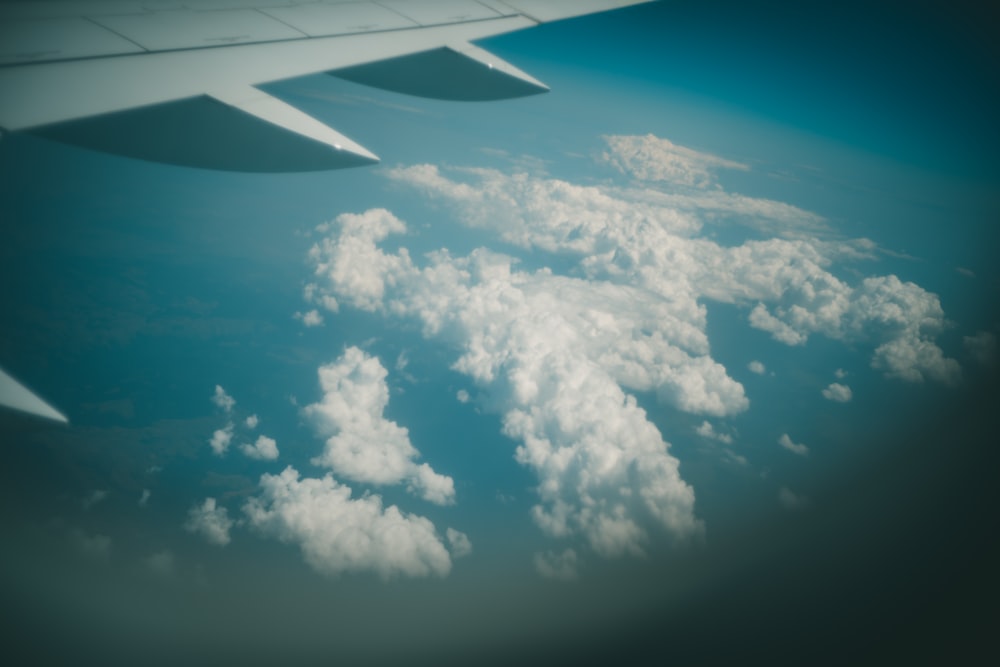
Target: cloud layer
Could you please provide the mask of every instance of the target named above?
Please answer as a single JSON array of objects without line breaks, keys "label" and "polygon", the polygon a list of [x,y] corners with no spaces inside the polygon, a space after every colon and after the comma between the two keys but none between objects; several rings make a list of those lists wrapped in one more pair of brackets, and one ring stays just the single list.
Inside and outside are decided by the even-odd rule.
[{"label": "cloud layer", "polygon": [[[307,302],[335,313],[344,306],[419,322],[425,336],[448,344],[455,352],[454,368],[477,385],[479,406],[501,415],[504,433],[516,442],[515,459],[536,473],[538,502],[531,513],[538,526],[551,537],[583,540],[598,555],[641,554],[653,528],[683,540],[700,535],[703,528],[694,511],[694,492],[682,478],[669,446],[630,393],[649,392],[680,411],[713,417],[732,416],[750,407],[743,387],[713,358],[706,333],[707,301],[735,304],[746,312],[748,324],[786,345],[802,346],[815,334],[871,349],[871,365],[892,379],[957,383],[961,369],[934,342],[948,325],[936,295],[890,274],[847,280],[833,269],[842,263],[874,260],[875,245],[866,239],[833,240],[820,216],[785,203],[725,192],[714,175],[721,169],[747,170],[747,165],[681,147],[661,138],[611,136],[601,160],[632,178],[631,186],[582,185],[534,173],[418,165],[387,170],[387,176],[445,205],[461,225],[487,231],[515,249],[531,250],[533,259],[548,257],[567,272],[520,269],[515,257],[480,248],[462,257],[441,249],[415,261],[404,248],[386,250],[386,239],[407,232],[406,224],[384,208],[343,215],[317,229],[322,237],[308,253],[316,279],[305,288]],[[323,462],[371,481],[375,474],[348,442],[324,453]],[[734,222],[756,230],[742,243],[726,246],[700,234],[706,225]],[[372,428],[385,428],[391,451],[407,452],[397,431],[378,425],[384,401],[365,399],[359,403]],[[560,573],[570,556],[541,555],[539,569]],[[347,415],[353,408],[338,397],[326,409]],[[809,450],[784,435],[779,443],[799,455]],[[722,441],[726,438],[705,421],[700,434]],[[366,379],[352,395],[362,396],[379,381]],[[833,385],[826,390],[834,400],[844,400],[848,393]],[[337,434],[354,418],[330,418]],[[404,465],[380,465],[398,480]],[[331,371],[331,387],[337,387],[343,372]],[[765,373],[763,363],[750,362],[753,373]],[[354,370],[367,361],[359,357],[351,361]]]}]

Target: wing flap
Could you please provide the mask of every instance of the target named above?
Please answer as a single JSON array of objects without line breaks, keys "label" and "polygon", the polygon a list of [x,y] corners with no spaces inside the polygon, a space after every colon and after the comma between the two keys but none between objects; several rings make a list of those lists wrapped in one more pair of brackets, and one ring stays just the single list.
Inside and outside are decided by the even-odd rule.
[{"label": "wing flap", "polygon": [[465,43],[336,70],[329,73],[340,78],[379,88],[428,98],[464,101],[483,101],[515,98],[549,91],[546,85],[496,56],[478,47]]}]

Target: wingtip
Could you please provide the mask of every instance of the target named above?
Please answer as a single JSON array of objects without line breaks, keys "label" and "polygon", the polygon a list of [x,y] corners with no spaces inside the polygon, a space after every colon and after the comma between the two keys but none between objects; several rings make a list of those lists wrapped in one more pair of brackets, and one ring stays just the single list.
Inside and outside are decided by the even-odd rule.
[{"label": "wingtip", "polygon": [[62,413],[21,384],[0,368],[0,405],[19,411],[61,423],[69,423],[68,418]]}]

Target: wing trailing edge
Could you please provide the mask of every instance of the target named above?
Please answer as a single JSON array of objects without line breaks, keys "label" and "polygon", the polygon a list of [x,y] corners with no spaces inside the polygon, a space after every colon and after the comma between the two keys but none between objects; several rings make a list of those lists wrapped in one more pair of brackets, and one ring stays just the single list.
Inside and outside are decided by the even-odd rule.
[{"label": "wing trailing edge", "polygon": [[252,86],[235,86],[204,95],[44,126],[30,130],[33,134],[94,150],[163,163],[219,170],[272,173],[329,170],[377,163],[379,158],[364,147],[296,108]]}]

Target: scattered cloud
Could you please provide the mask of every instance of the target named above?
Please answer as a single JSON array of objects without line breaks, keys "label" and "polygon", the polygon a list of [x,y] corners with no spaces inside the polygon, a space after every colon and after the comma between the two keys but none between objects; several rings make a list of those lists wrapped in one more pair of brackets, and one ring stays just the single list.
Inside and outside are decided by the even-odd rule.
[{"label": "scattered cloud", "polygon": [[148,570],[153,574],[160,577],[165,578],[172,576],[175,569],[175,558],[172,552],[168,550],[162,550],[151,555],[145,560],[145,564]]},{"label": "scattered cloud", "polygon": [[702,437],[708,439],[716,440],[725,444],[732,444],[733,440],[732,436],[725,433],[717,432],[714,428],[711,423],[706,420],[695,429],[697,434]]},{"label": "scattered cloud", "polygon": [[840,368],[839,368],[835,370],[834,374],[837,379],[841,379],[845,378],[848,374],[844,369]]},{"label": "scattered cloud", "polygon": [[459,402],[464,404],[470,402],[470,395],[465,389],[461,389],[456,392],[456,398]]},{"label": "scattered cloud", "polygon": [[207,497],[202,505],[192,507],[188,513],[188,518],[184,525],[185,530],[199,534],[212,544],[222,546],[229,544],[230,540],[229,533],[234,523],[228,516],[228,510],[224,507],[218,506],[215,498]]},{"label": "scattered cloud", "polygon": [[240,449],[247,457],[258,460],[263,460],[272,461],[277,459],[280,454],[274,439],[264,435],[260,435],[254,444],[243,444]]},{"label": "scattered cloud", "polygon": [[299,472],[290,466],[278,475],[264,474],[260,480],[261,493],[247,501],[243,509],[250,525],[262,534],[300,547],[307,563],[317,571],[332,576],[347,572],[374,572],[384,579],[400,576],[420,577],[448,575],[451,567],[450,555],[431,522],[426,518],[401,512],[394,504],[384,509],[379,495],[367,495],[352,500],[350,488],[338,483],[329,474],[322,478],[300,478]]},{"label": "scattered cloud", "polygon": [[320,402],[305,407],[302,412],[311,422],[317,434],[327,438],[323,454],[313,459],[313,464],[324,466],[353,481],[381,485],[405,483],[411,492],[437,505],[454,503],[454,483],[451,477],[438,474],[426,463],[416,464],[419,452],[410,442],[408,430],[382,416],[389,402],[389,390],[386,383],[387,371],[376,357],[371,357],[357,347],[349,347],[335,363],[319,367],[318,373],[323,396]]},{"label": "scattered cloud", "polygon": [[220,385],[216,385],[214,394],[211,398],[212,402],[226,413],[229,414],[235,406],[236,402]]},{"label": "scattered cloud", "polygon": [[452,557],[457,559],[472,554],[472,545],[467,535],[450,527],[446,531],[446,537],[451,550]]},{"label": "scattered cloud", "polygon": [[803,496],[796,494],[786,487],[781,487],[778,496],[778,500],[783,507],[789,510],[799,510],[808,506],[808,500]]},{"label": "scattered cloud", "polygon": [[300,312],[295,312],[293,316],[295,319],[301,321],[305,327],[317,327],[323,325],[324,319],[317,309],[313,309],[304,313]]},{"label": "scattered cloud", "polygon": [[142,492],[138,501],[138,505],[141,507],[146,507],[148,503],[151,493],[149,489],[145,488],[142,491]]},{"label": "scattered cloud", "polygon": [[220,457],[224,455],[231,443],[233,435],[234,425],[230,422],[225,428],[216,430],[208,441],[208,443],[215,454]]},{"label": "scattered cloud", "polygon": [[808,447],[806,445],[793,442],[787,433],[786,434],[782,434],[778,440],[780,446],[798,455],[803,456],[808,455],[809,451]]},{"label": "scattered cloud", "polygon": [[254,414],[247,417],[244,423],[246,427],[251,430],[255,429],[259,425],[259,420],[258,415]]},{"label": "scattered cloud", "polygon": [[536,553],[534,557],[534,564],[537,572],[544,577],[564,581],[571,581],[578,578],[578,558],[576,552],[572,549],[567,549],[561,553],[557,554],[551,551]]},{"label": "scattered cloud", "polygon": [[[613,137],[601,159],[634,179],[629,186],[583,185],[528,171],[417,165],[384,170],[385,175],[442,204],[461,225],[490,233],[514,248],[532,251],[533,265],[549,256],[564,276],[548,268],[522,269],[516,258],[480,248],[460,257],[443,248],[416,259],[397,244],[382,244],[391,236],[407,233],[407,225],[385,208],[344,214],[319,227],[308,258],[315,274],[304,295],[312,305],[330,310],[347,307],[418,322],[425,337],[447,344],[456,354],[451,368],[466,375],[481,392],[483,410],[501,415],[503,433],[516,442],[515,458],[536,475],[538,501],[531,514],[544,533],[558,539],[580,539],[601,556],[642,553],[651,526],[683,540],[702,533],[702,524],[694,515],[694,491],[683,480],[669,446],[629,392],[655,393],[660,401],[690,414],[729,417],[750,407],[744,390],[711,355],[706,329],[707,301],[736,305],[746,313],[748,323],[785,345],[804,345],[816,334],[871,350],[871,365],[892,379],[956,383],[962,370],[935,342],[948,325],[937,296],[894,275],[864,276],[860,270],[833,271],[834,264],[877,260],[879,248],[869,239],[840,239],[829,234],[822,217],[788,204],[724,192],[715,177],[719,169],[747,169],[747,165],[678,146],[659,137]],[[699,235],[706,224],[751,225],[756,232],[743,242],[727,245]],[[784,435],[785,447],[802,455],[809,450]],[[762,362],[748,367],[763,374]]]},{"label": "scattered cloud", "polygon": [[388,211],[374,210],[360,216],[340,216],[325,239],[310,252],[323,286],[341,301],[363,309],[379,309],[422,321],[425,335],[448,342],[461,353],[453,367],[487,390],[492,402],[485,408],[503,414],[503,433],[520,442],[515,459],[537,472],[541,502],[532,511],[541,530],[557,538],[580,534],[603,556],[641,552],[648,535],[640,523],[651,518],[681,540],[701,533],[702,525],[693,515],[694,492],[679,476],[677,460],[668,454],[668,446],[638,404],[620,386],[659,393],[662,399],[684,410],[719,415],[738,413],[748,406],[742,386],[727,376],[723,368],[707,356],[707,338],[661,298],[642,290],[619,285],[555,276],[548,272],[514,272],[511,258],[479,249],[464,259],[437,252],[425,269],[415,266],[404,249],[387,256],[374,242],[392,230],[402,232],[406,227]]},{"label": "scattered cloud", "polygon": [[[690,324],[704,330],[704,299],[749,307],[749,323],[787,345],[803,345],[813,333],[848,342],[870,341],[876,345],[871,364],[890,377],[917,382],[927,379],[953,384],[961,377],[957,361],[946,357],[933,340],[947,325],[937,296],[893,275],[869,277],[852,286],[827,270],[834,261],[870,259],[875,245],[868,239],[826,241],[813,234],[748,241],[736,246],[722,246],[708,238],[690,238],[709,217],[705,202],[694,202],[688,210],[661,193],[594,187],[485,169],[449,169],[447,174],[431,164],[387,170],[387,175],[451,206],[462,224],[494,231],[505,241],[521,247],[538,249],[578,260],[578,270],[589,278],[645,288],[687,311]],[[743,211],[774,222],[784,221],[783,214],[757,203]],[[397,220],[394,228],[383,227],[374,241],[401,230]]]},{"label": "scattered cloud", "polygon": [[974,360],[983,365],[990,366],[995,365],[997,358],[997,340],[995,334],[985,331],[980,331],[973,335],[963,337],[963,343],[966,350]]},{"label": "scattered cloud", "polygon": [[763,375],[766,373],[766,369],[765,365],[761,361],[754,360],[748,363],[747,368],[752,372],[759,375]]},{"label": "scattered cloud", "polygon": [[99,489],[91,492],[88,496],[83,499],[82,504],[84,510],[89,510],[106,499],[108,495],[108,491]]},{"label": "scattered cloud", "polygon": [[822,390],[822,394],[826,399],[837,402],[845,403],[851,401],[852,397],[852,392],[849,386],[838,383],[831,383],[830,385]]},{"label": "scattered cloud", "polygon": [[961,274],[969,278],[975,278],[975,273],[971,270],[967,268],[963,267],[956,267],[956,271]]}]

